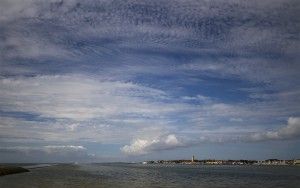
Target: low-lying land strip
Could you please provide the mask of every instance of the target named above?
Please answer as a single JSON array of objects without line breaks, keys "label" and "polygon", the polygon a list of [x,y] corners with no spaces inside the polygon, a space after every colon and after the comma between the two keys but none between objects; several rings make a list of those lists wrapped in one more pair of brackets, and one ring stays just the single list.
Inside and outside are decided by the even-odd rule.
[{"label": "low-lying land strip", "polygon": [[25,172],[29,172],[29,170],[21,167],[13,166],[0,166],[0,176],[2,176],[10,174],[20,173]]},{"label": "low-lying land strip", "polygon": [[197,160],[193,158],[192,160],[166,160],[148,161],[141,162],[144,164],[192,164],[211,165],[300,165],[300,159],[287,160],[271,159],[264,160],[260,161],[256,160],[221,160],[211,159],[201,160]]}]

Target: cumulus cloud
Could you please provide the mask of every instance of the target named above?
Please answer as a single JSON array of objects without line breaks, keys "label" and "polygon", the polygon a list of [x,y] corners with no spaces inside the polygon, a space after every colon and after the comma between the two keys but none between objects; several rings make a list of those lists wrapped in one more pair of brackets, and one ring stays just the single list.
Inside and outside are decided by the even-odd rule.
[{"label": "cumulus cloud", "polygon": [[[148,134],[155,135],[159,132],[169,131],[183,133],[193,130],[195,132],[203,132],[210,130],[221,132],[220,128],[231,128],[231,123],[252,124],[256,124],[267,117],[287,116],[298,109],[285,109],[283,103],[262,103],[246,104],[240,103],[236,104],[220,103],[200,94],[195,96],[182,97],[183,101],[170,100],[170,96],[164,91],[147,87],[131,82],[116,81],[81,75],[54,75],[46,76],[4,78],[0,79],[0,104],[6,115],[11,117],[0,117],[1,121],[0,126],[1,130],[0,139],[5,140],[19,139],[55,141],[74,141],[78,140],[95,141],[107,143],[123,143],[134,137],[138,138]],[[185,126],[177,130],[177,121],[185,122]],[[244,126],[238,130],[253,131]],[[200,100],[199,104],[193,103]],[[146,139],[148,144],[152,142]]]},{"label": "cumulus cloud", "polygon": [[129,155],[142,155],[162,150],[175,149],[183,146],[187,147],[198,146],[203,144],[212,143],[217,144],[232,143],[253,142],[264,141],[277,140],[296,139],[300,137],[300,117],[290,117],[288,120],[288,124],[276,130],[272,131],[257,131],[254,133],[250,130],[242,130],[238,127],[234,128],[232,127],[228,127],[220,128],[216,130],[205,130],[198,132],[191,132],[180,139],[179,139],[173,134],[168,135],[150,139],[136,139],[132,141],[130,145],[126,145],[121,148],[121,151]]},{"label": "cumulus cloud", "polygon": [[[123,145],[133,138],[138,138],[122,148],[123,153],[138,153],[143,154],[153,151],[181,147],[182,143],[189,145],[210,142],[225,142],[247,140],[288,139],[297,137],[295,123],[289,122],[286,128],[267,132],[268,127],[300,112],[299,95],[298,89],[299,71],[298,55],[299,43],[299,2],[295,0],[255,0],[251,1],[229,0],[224,1],[166,0],[139,1],[133,0],[114,1],[102,0],[98,1],[88,0],[53,0],[49,1],[37,0],[1,0],[0,7],[0,142],[84,141]],[[246,87],[259,87],[261,92],[240,90],[239,86]],[[48,147],[49,151],[68,149]],[[191,132],[193,141],[185,141]]]},{"label": "cumulus cloud", "polygon": [[[266,129],[261,130],[261,128],[258,129],[254,129],[250,127],[241,129],[240,125],[235,127],[233,126],[228,126],[220,127],[214,130],[205,130],[193,133],[191,132],[193,140],[189,141],[189,145],[197,145],[205,143],[218,143],[241,142],[259,142],[277,140],[283,140],[300,139],[300,117],[289,117],[286,125],[277,128],[271,131],[265,130]],[[233,121],[243,122],[239,119],[238,119]],[[197,136],[194,134],[198,134]]]},{"label": "cumulus cloud", "polygon": [[272,140],[290,139],[297,138],[300,136],[300,118],[298,117],[290,117],[288,120],[287,125],[282,127],[277,130],[272,131],[268,131],[260,133],[256,133],[252,135],[251,136],[250,138],[255,141]]},{"label": "cumulus cloud", "polygon": [[134,139],[130,145],[126,145],[121,148],[121,151],[128,155],[141,155],[146,154],[150,152],[156,151],[165,150],[171,149],[184,146],[184,144],[173,134],[168,134],[170,135],[162,136],[157,138],[151,139]]},{"label": "cumulus cloud", "polygon": [[[172,116],[180,111],[190,109],[189,105],[173,102],[166,102],[168,95],[164,91],[147,87],[131,82],[116,81],[81,75],[53,75],[51,76],[44,76],[13,78],[4,78],[0,80],[0,97],[3,116],[0,116],[1,121],[0,126],[1,130],[0,139],[4,141],[36,140],[53,141],[74,141],[79,140],[94,141],[108,143],[118,143],[139,135],[148,134],[155,135],[158,131],[162,131],[166,129],[172,121]],[[124,132],[130,132],[125,135]]]}]

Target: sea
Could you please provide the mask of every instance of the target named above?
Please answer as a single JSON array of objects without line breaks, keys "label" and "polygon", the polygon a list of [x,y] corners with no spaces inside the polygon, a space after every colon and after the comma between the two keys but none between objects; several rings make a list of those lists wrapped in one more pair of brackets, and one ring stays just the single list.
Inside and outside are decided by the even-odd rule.
[{"label": "sea", "polygon": [[249,166],[197,165],[184,165],[178,164],[174,165],[160,164],[138,164],[116,163],[100,163],[98,164],[62,164],[41,166],[40,168],[31,168],[29,172],[4,176],[0,177],[0,188],[91,188],[134,188],[138,187],[143,188],[156,188],[160,187],[177,188],[213,188],[217,187],[240,188],[251,188],[255,187],[268,188],[300,188],[300,166]]}]

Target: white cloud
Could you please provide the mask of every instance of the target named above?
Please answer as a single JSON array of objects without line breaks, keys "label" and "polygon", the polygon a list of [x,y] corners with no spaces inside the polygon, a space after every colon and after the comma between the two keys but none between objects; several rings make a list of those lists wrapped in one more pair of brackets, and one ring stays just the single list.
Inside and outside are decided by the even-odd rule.
[{"label": "white cloud", "polygon": [[[0,5],[0,24],[4,27],[0,31],[0,67],[0,106],[3,113],[0,117],[0,139],[4,142],[41,141],[87,141],[120,144],[128,143],[131,138],[138,138],[122,149],[125,153],[144,153],[181,146],[182,141],[177,135],[189,137],[184,133],[191,132],[195,133],[192,138],[200,140],[183,143],[196,144],[206,142],[228,142],[234,140],[245,140],[251,131],[256,132],[255,136],[257,140],[294,138],[298,129],[293,120],[285,127],[276,131],[263,132],[275,121],[284,119],[299,112],[299,90],[296,83],[299,77],[299,65],[293,60],[299,46],[296,34],[298,23],[292,18],[297,17],[299,4],[293,0],[242,1],[238,0],[210,1],[197,1],[193,0],[181,1],[138,1],[132,0],[116,2],[105,0],[98,1],[62,0],[43,1],[39,0],[1,0]],[[282,93],[280,98],[272,96],[264,90],[259,93],[255,92],[249,95],[249,101],[231,103],[229,98],[221,92],[229,93],[227,84],[234,87],[250,80],[251,84],[259,83],[259,87],[271,86]],[[213,84],[223,84],[217,80],[203,80],[204,85],[198,89],[208,89],[205,93],[216,95],[214,99],[200,94],[196,95],[191,94],[201,78],[217,77],[226,80],[224,88]],[[51,151],[77,149],[70,147],[56,147],[50,146],[43,149]],[[89,71],[98,76],[68,75],[50,75],[54,73],[63,74],[74,72],[91,75]],[[144,79],[149,83],[162,89],[155,89],[148,85],[143,85]],[[237,101],[244,96],[240,91],[237,95]],[[20,75],[39,75],[32,77],[17,77]],[[163,78],[163,83],[154,83],[159,78]],[[231,84],[231,80],[236,78],[240,82]],[[298,92],[287,93],[291,88]],[[175,93],[165,93],[164,89]],[[171,132],[175,135],[163,136]],[[137,80],[132,83],[127,80]]]},{"label": "white cloud", "polygon": [[157,140],[147,140],[141,139],[137,139],[135,140],[130,144],[132,145],[126,145],[120,149],[125,153],[128,154],[134,154],[138,155],[141,154],[145,154],[149,151],[146,151],[145,149],[153,144],[160,142]]},{"label": "white cloud", "polygon": [[158,137],[156,138],[140,139],[136,139],[132,141],[130,145],[126,145],[121,148],[121,151],[128,155],[141,155],[146,154],[150,152],[162,150],[166,150],[184,146],[184,145],[174,134],[170,134],[170,135]]},{"label": "white cloud", "polygon": [[255,141],[271,140],[290,139],[296,138],[300,136],[300,118],[298,117],[290,117],[288,120],[287,125],[278,129],[278,130],[262,132],[263,133],[256,133],[250,136],[250,140],[251,139]]},{"label": "white cloud", "polygon": [[[48,12],[55,7],[56,4],[57,8],[60,6],[59,12],[65,12],[69,10],[71,8],[75,6],[78,1],[74,0],[69,0],[65,1],[59,0],[51,0],[47,1],[39,0],[2,0],[0,4],[1,4],[0,9],[0,21],[9,21],[14,20],[20,18],[33,18],[38,17],[44,10],[44,14],[50,13]],[[45,8],[46,8],[47,11],[45,11]]]},{"label": "white cloud", "polygon": [[44,146],[43,148],[47,153],[51,153],[68,152],[81,152],[86,150],[86,148],[82,146],[68,145],[47,145],[49,146]]},{"label": "white cloud", "polygon": [[72,58],[75,54],[71,51],[67,49],[62,45],[59,45],[52,42],[54,41],[50,41],[46,39],[40,38],[40,36],[33,36],[27,37],[21,36],[17,34],[8,34],[5,41],[1,45],[0,43],[0,47],[8,49],[3,55],[4,56],[0,58],[6,57],[4,58],[28,58],[32,59],[37,58],[42,58],[49,57],[58,59],[58,58],[66,60]]},{"label": "white cloud", "polygon": [[[160,145],[155,143],[156,139],[151,139],[156,136],[170,132],[184,134],[192,130],[196,133],[204,133],[210,130],[209,134],[213,136],[214,132],[218,135],[226,130],[236,130],[236,132],[249,132],[256,128],[263,131],[267,126],[259,122],[266,119],[284,118],[293,112],[297,111],[298,106],[288,105],[274,101],[259,103],[239,103],[235,104],[217,103],[199,94],[197,97],[187,98],[183,100],[200,100],[209,101],[202,104],[192,104],[165,101],[169,96],[164,91],[147,87],[130,82],[104,80],[97,77],[89,77],[81,75],[55,75],[53,76],[42,76],[19,78],[4,78],[0,80],[0,105],[4,111],[31,114],[35,115],[38,119],[33,121],[20,118],[11,118],[1,117],[0,128],[0,136],[2,140],[14,140],[26,139],[52,141],[75,141],[82,140],[105,143],[115,143],[122,144],[133,138],[143,138],[141,143],[137,142],[137,146],[145,144],[144,148],[152,148],[146,145]],[[150,139],[143,139],[146,134],[151,135]],[[179,126],[178,119],[186,126]],[[49,122],[43,122],[44,118],[50,118]],[[253,129],[248,129],[251,125],[255,125]],[[149,150],[140,149],[142,153]],[[235,127],[230,124],[234,121]],[[200,135],[192,135],[196,138]],[[169,145],[173,142],[171,138]],[[132,148],[128,146],[128,151]],[[239,122],[240,126],[236,127]]]},{"label": "white cloud", "polygon": [[81,161],[90,161],[98,157],[92,153],[89,153],[87,149],[83,146],[79,145],[56,145],[36,146],[32,146],[24,145],[24,143],[19,144],[18,146],[5,146],[7,147],[1,146],[0,149],[0,162],[9,162],[13,161],[18,162],[33,162],[31,161],[40,162],[60,162]]},{"label": "white cloud", "polygon": [[0,147],[0,152],[19,152],[24,153],[41,152],[47,154],[67,154],[77,152],[86,152],[86,148],[84,146],[66,145],[49,145],[47,146],[36,147],[32,146],[16,146],[4,147]]},{"label": "white cloud", "polygon": [[165,145],[166,144],[169,146],[178,146],[182,144],[178,141],[178,140],[174,134],[170,134],[172,135],[168,135],[165,141]]},{"label": "white cloud", "polygon": [[39,76],[31,78],[9,78],[0,80],[0,96],[1,100],[0,104],[6,111],[12,111],[27,112],[37,114],[43,117],[56,118],[67,118],[80,121],[94,118],[98,118],[120,116],[126,114],[138,114],[145,117],[159,116],[166,113],[176,110],[176,106],[172,105],[165,106],[157,102],[166,96],[163,91],[142,86],[130,82],[110,81],[99,80],[78,75],[66,75],[64,76]]},{"label": "white cloud", "polygon": [[185,135],[179,140],[174,134],[159,136],[154,138],[138,139],[133,140],[130,145],[126,145],[120,149],[121,151],[128,155],[142,155],[157,151],[164,150],[173,149],[184,146],[186,147],[197,146],[207,143],[217,143],[248,142],[252,142],[274,140],[290,139],[299,138],[300,134],[300,117],[290,117],[286,126],[281,127],[277,130],[271,131],[260,131],[256,130],[256,133],[253,133],[254,130],[244,130],[239,127],[229,127],[219,128],[216,130],[200,130],[193,131],[192,129],[190,133],[184,132],[180,132]]},{"label": "white cloud", "polygon": [[195,101],[203,103],[208,103],[212,102],[212,99],[209,97],[201,95],[197,94],[199,95],[193,96],[183,96],[182,99],[184,100],[191,101]]},{"label": "white cloud", "polygon": [[30,17],[35,15],[37,10],[36,11],[36,7],[34,5],[34,1],[32,0],[26,0],[28,1],[20,0],[3,0],[2,2],[1,0],[0,13],[0,21],[8,21],[21,17]]},{"label": "white cloud", "polygon": [[[252,58],[237,58],[233,59],[227,58],[219,58],[216,60],[212,60],[194,59],[193,62],[185,64],[179,66],[179,70],[180,69],[187,71],[196,71],[211,77],[224,78],[228,78],[241,79],[249,81],[256,83],[271,83],[273,87],[277,86],[278,87],[286,85],[284,81],[288,79],[292,81],[296,77],[298,77],[298,71],[299,67],[297,63],[291,62],[282,62],[279,60],[273,60],[273,64],[268,60],[264,58],[254,57]],[[268,74],[264,74],[267,70]]]},{"label": "white cloud", "polygon": [[[187,105],[178,103],[165,103],[164,101],[168,96],[165,92],[133,83],[100,79],[96,77],[89,77],[81,75],[65,75],[63,76],[55,75],[53,76],[42,76],[19,78],[8,78],[0,79],[0,105],[4,111],[11,112],[12,117],[0,116],[0,140],[19,142],[23,140],[40,141],[75,141],[82,140],[105,143],[120,143],[132,138],[144,135],[155,135],[159,132],[163,132],[169,129],[169,124],[172,122],[171,115],[191,107]],[[18,114],[22,114],[22,118],[13,117]]]},{"label": "white cloud", "polygon": [[241,118],[230,118],[230,121],[235,122],[243,122],[243,119]]}]

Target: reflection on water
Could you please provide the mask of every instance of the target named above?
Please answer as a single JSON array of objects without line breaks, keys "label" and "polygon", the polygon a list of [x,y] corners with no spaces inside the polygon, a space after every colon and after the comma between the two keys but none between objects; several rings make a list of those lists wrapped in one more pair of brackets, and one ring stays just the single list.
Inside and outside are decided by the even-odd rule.
[{"label": "reflection on water", "polygon": [[129,164],[84,164],[80,165],[59,165],[41,168],[33,169],[28,173],[16,174],[8,176],[0,177],[0,187],[6,187],[10,188],[19,187],[41,187],[45,188],[49,187],[53,187],[57,188],[62,187],[139,187],[227,187],[290,187],[288,188],[297,187],[300,183],[300,167],[286,166],[204,166],[174,165],[151,165]]}]

